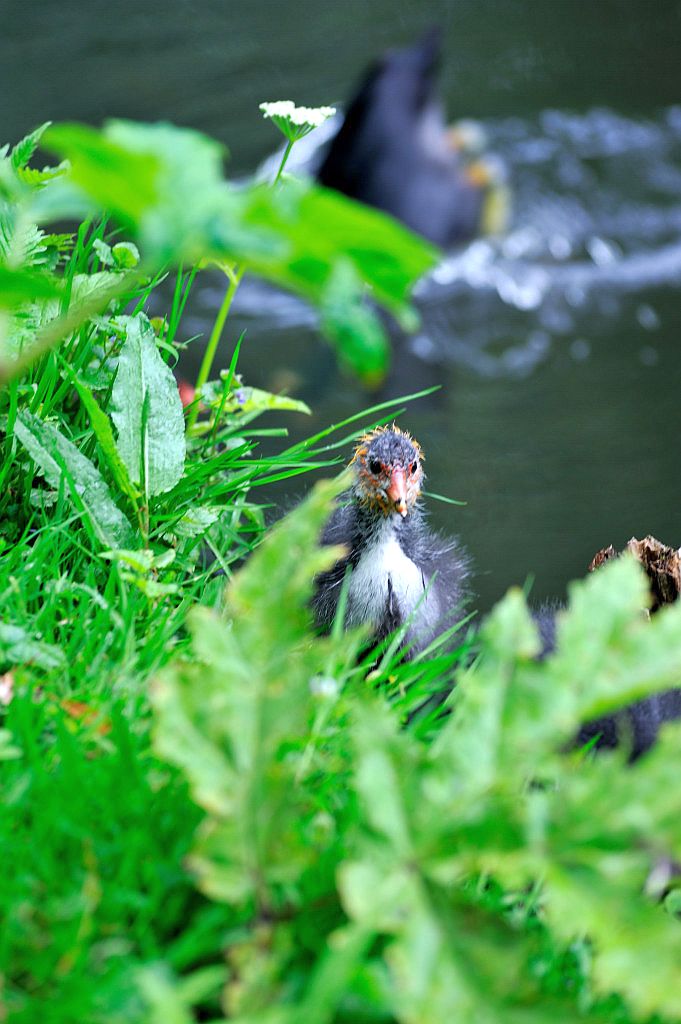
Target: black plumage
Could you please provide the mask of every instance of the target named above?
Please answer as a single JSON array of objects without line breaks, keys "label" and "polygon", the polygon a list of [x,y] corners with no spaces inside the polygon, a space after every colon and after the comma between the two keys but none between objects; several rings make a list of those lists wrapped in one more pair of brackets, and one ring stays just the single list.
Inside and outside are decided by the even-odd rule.
[{"label": "black plumage", "polygon": [[334,621],[343,584],[349,573],[345,626],[370,625],[374,641],[380,640],[400,627],[407,627],[403,643],[406,658],[424,650],[433,639],[463,617],[469,570],[468,557],[455,539],[442,537],[428,529],[420,497],[423,480],[423,456],[419,445],[407,434],[394,427],[378,429],[365,436],[358,444],[351,464],[355,478],[353,487],[342,495],[321,537],[323,545],[344,545],[347,553],[326,572],[317,576],[313,607],[317,624],[327,627]]},{"label": "black plumage", "polygon": [[[646,697],[627,706],[617,713],[600,717],[582,725],[575,739],[575,746],[581,747],[589,743],[596,749],[612,749],[621,745],[628,750],[630,760],[634,761],[653,746],[664,723],[681,718],[681,688],[675,688]],[[560,609],[559,605],[543,605],[532,614],[539,629],[542,646],[541,659],[554,652],[556,645],[556,614]]]},{"label": "black plumage", "polygon": [[317,177],[321,184],[389,213],[434,243],[448,248],[481,232],[487,195],[497,194],[496,171],[482,161],[470,162],[447,128],[436,90],[436,75],[440,54],[439,33],[433,29],[418,44],[389,52],[371,67],[347,110],[343,124],[332,141]]}]

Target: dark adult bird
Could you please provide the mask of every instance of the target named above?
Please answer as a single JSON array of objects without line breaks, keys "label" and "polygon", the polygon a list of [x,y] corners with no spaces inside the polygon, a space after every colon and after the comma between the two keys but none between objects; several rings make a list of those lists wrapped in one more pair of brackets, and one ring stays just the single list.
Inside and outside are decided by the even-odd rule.
[{"label": "dark adult bird", "polygon": [[454,539],[441,537],[428,529],[420,497],[424,479],[423,456],[419,443],[395,426],[377,428],[360,439],[350,464],[355,477],[352,487],[342,495],[323,533],[322,544],[346,546],[346,554],[328,571],[317,576],[313,607],[318,624],[329,627],[334,620],[344,581],[349,573],[345,626],[370,625],[374,639],[379,640],[401,627],[407,627],[403,643],[406,657],[412,657],[427,646],[437,635],[457,622],[463,615],[469,567],[466,554]]},{"label": "dark adult bird", "polygon": [[439,32],[431,29],[416,45],[388,52],[370,68],[346,113],[342,126],[333,139],[317,175],[320,183],[393,215],[417,233],[445,248],[490,230],[501,230],[505,216],[506,191],[499,168],[483,159],[470,159],[461,137],[447,127],[436,89],[436,75],[440,57]]}]

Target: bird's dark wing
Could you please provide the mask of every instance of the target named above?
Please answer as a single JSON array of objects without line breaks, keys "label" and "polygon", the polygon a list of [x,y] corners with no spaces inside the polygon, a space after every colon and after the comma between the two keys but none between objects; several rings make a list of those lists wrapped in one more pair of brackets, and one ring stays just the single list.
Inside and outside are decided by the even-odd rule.
[{"label": "bird's dark wing", "polygon": [[448,142],[444,117],[435,89],[435,79],[440,53],[440,32],[434,28],[413,46],[388,53],[369,70],[348,109],[341,127],[332,141],[318,173],[320,183],[391,214],[415,231],[439,245],[448,246],[475,235],[479,227],[483,198],[480,188],[469,180],[463,172],[458,155]]},{"label": "bird's dark wing", "polygon": [[337,506],[324,527],[320,540],[321,545],[343,545],[347,552],[328,570],[319,574],[316,578],[312,606],[317,625],[328,627],[333,623],[343,582],[349,565],[356,561],[359,536],[359,527],[356,504],[351,500],[350,492],[344,492],[338,499]]}]

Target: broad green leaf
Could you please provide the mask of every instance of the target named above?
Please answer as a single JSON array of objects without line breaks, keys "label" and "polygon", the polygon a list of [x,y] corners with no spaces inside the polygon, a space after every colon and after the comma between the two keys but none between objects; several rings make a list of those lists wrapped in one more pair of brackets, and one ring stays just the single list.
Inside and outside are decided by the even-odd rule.
[{"label": "broad green leaf", "polygon": [[51,126],[44,134],[44,145],[70,160],[69,177],[103,208],[117,215],[124,223],[133,226],[139,222],[147,210],[156,204],[158,195],[159,160],[154,154],[150,145],[145,153],[136,153],[95,129],[84,125],[63,123]]},{"label": "broad green leaf", "polygon": [[409,303],[411,290],[418,279],[436,264],[439,251],[387,215],[349,199],[334,191],[289,180],[275,190],[261,186],[253,187],[246,193],[248,204],[244,216],[247,224],[269,229],[287,239],[290,247],[288,258],[268,268],[280,281],[318,300],[329,282],[332,269],[340,258],[349,261],[362,282],[370,287],[373,299],[386,307],[403,321],[404,326],[413,329],[417,318]]},{"label": "broad green leaf", "polygon": [[366,816],[373,828],[387,837],[396,853],[407,860],[414,855],[413,840],[410,832],[409,807],[405,806],[404,773],[408,772],[413,756],[413,742],[397,735],[395,721],[383,709],[365,708],[358,715],[358,721],[353,733],[357,749],[356,786],[364,802]]},{"label": "broad green leaf", "polygon": [[537,630],[520,590],[513,591],[495,608],[481,630],[482,653],[477,663],[461,678],[452,699],[454,716],[441,733],[436,749],[446,746],[453,769],[469,793],[490,788],[500,779],[518,785],[545,762],[554,763],[557,752],[570,743],[583,721],[611,712],[645,696],[678,685],[681,675],[681,647],[676,639],[681,633],[681,605],[668,606],[649,620],[646,615],[647,586],[641,569],[632,559],[622,558],[605,566],[570,587],[571,607],[558,614],[558,651],[541,664],[535,659],[539,648]]},{"label": "broad green leaf", "polygon": [[126,274],[101,271],[93,274],[76,274],[72,280],[68,310],[62,315],[63,296],[54,294],[36,301],[25,300],[11,315],[9,319],[6,339],[9,351],[21,368],[52,344],[71,333],[97,313],[102,313],[117,295],[131,284]]},{"label": "broad green leaf", "polygon": [[114,265],[114,261],[111,246],[102,239],[100,238],[96,238],[93,243],[92,247],[100,261],[104,266],[111,267]]},{"label": "broad green leaf", "polygon": [[117,449],[133,483],[140,486],[146,495],[153,496],[172,490],[182,476],[186,451],[183,410],[175,378],[159,354],[153,330],[147,318],[142,313],[126,321],[126,339],[120,351],[118,369],[112,392],[112,417],[118,433]]},{"label": "broad green leaf", "polygon": [[99,540],[111,548],[134,548],[134,535],[130,524],[113,500],[107,485],[96,467],[52,424],[44,421],[22,409],[18,414],[15,426],[16,436],[27,450],[39,471],[53,487],[58,489],[63,479],[72,502],[77,509],[84,509]]},{"label": "broad green leaf", "polygon": [[681,727],[675,725],[659,742],[655,749],[628,771],[620,754],[603,754],[567,774],[556,797],[543,840],[546,850],[546,913],[556,933],[569,941],[582,930],[595,941],[594,977],[602,993],[614,990],[624,993],[641,1014],[660,1010],[675,1018],[681,1017],[681,992],[674,980],[681,971],[681,924],[644,896],[643,889],[657,858],[678,859],[681,855],[681,798],[678,793],[678,764],[681,757]]},{"label": "broad green leaf", "polygon": [[649,619],[647,609],[650,598],[645,574],[633,557],[624,556],[607,564],[581,581],[577,581],[569,587],[570,611],[558,617],[557,653],[549,662],[550,686],[572,690],[579,719],[593,718],[667,687],[678,686],[681,679],[681,650],[677,641],[681,627],[681,603],[666,606]]}]

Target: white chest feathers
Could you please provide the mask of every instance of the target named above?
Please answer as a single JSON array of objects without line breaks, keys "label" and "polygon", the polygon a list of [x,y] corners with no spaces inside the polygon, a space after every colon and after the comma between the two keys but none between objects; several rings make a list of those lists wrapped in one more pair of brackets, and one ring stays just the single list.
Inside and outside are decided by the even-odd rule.
[{"label": "white chest feathers", "polygon": [[427,592],[428,582],[418,567],[402,550],[388,521],[385,528],[363,552],[350,577],[348,598],[347,625],[351,626],[366,623],[377,626],[388,612],[397,615],[401,623],[413,615],[414,623],[435,613],[433,606],[434,598],[431,592]]}]

